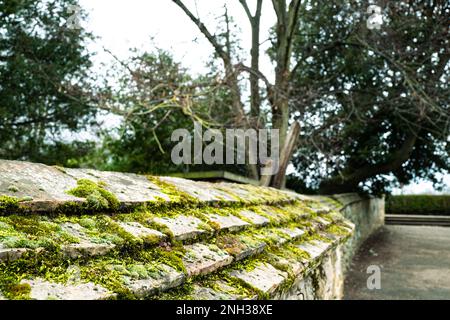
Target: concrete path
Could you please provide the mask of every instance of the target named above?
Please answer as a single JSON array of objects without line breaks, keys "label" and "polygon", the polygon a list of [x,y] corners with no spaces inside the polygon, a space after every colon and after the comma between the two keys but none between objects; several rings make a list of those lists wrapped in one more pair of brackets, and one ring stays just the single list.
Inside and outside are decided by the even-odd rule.
[{"label": "concrete path", "polygon": [[[365,242],[355,257],[347,277],[345,285],[345,299],[358,300],[376,299],[441,299],[450,300],[450,228],[442,227],[400,226],[385,226]],[[367,285],[367,280],[373,273],[367,273],[367,268],[372,265],[380,266],[381,272],[381,289],[368,290]]]}]

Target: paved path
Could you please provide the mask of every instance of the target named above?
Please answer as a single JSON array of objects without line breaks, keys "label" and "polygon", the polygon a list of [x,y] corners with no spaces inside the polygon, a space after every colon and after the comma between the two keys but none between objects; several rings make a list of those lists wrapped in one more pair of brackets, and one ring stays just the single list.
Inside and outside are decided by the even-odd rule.
[{"label": "paved path", "polygon": [[[443,299],[450,300],[450,228],[442,227],[394,226],[385,226],[369,239],[365,243],[355,257],[345,283],[345,299]],[[381,290],[367,290],[367,279],[372,274],[367,274],[367,268],[371,265],[378,265],[381,270]]]}]

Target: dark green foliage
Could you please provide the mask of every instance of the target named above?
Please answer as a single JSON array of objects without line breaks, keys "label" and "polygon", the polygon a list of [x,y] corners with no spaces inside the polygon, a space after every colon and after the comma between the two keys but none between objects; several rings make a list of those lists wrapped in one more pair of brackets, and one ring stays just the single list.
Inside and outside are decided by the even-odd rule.
[{"label": "dark green foliage", "polygon": [[102,133],[103,145],[77,162],[81,166],[86,166],[109,170],[140,173],[163,174],[191,171],[214,170],[226,170],[238,173],[243,173],[242,166],[210,165],[175,165],[171,159],[171,150],[178,142],[171,142],[172,132],[177,129],[186,129],[190,131],[193,137],[194,121],[204,120],[204,126],[214,127],[214,123],[224,124],[229,115],[231,102],[226,91],[219,88],[210,89],[214,79],[206,74],[195,79],[168,51],[156,50],[152,52],[139,52],[135,51],[133,57],[123,63],[126,67],[119,65],[111,71],[110,76],[119,79],[119,87],[102,87],[100,90],[111,108],[111,112],[120,117],[120,127]]},{"label": "dark green foliage", "polygon": [[23,0],[0,0],[0,158],[28,160],[53,164],[57,162],[65,164],[64,152],[59,152],[57,158],[51,158],[55,149],[61,151],[61,133],[69,134],[84,128],[92,119],[96,109],[91,106],[85,89],[88,78],[87,72],[90,66],[90,56],[86,51],[84,42],[92,36],[81,30],[69,30],[64,23],[73,14],[68,11],[69,6],[78,4],[78,0],[53,0],[45,1]]},{"label": "dark green foliage", "polygon": [[450,168],[448,139],[450,120],[448,76],[449,78],[449,54],[448,19],[450,12],[449,2],[392,1],[382,5],[385,18],[385,23],[380,30],[369,30],[366,26],[368,1],[331,1],[327,2],[310,2],[309,10],[303,12],[302,21],[295,40],[295,54],[298,64],[295,75],[294,98],[291,106],[298,111],[297,115],[302,122],[302,143],[293,162],[297,169],[298,179],[306,183],[308,188],[313,188],[323,193],[340,193],[364,190],[379,194],[391,191],[393,187],[411,182],[419,178],[432,181],[439,185],[439,173],[446,173]]},{"label": "dark green foliage", "polygon": [[398,196],[391,196],[386,199],[386,213],[393,214],[400,214],[423,215],[450,215],[450,195],[400,195]]}]

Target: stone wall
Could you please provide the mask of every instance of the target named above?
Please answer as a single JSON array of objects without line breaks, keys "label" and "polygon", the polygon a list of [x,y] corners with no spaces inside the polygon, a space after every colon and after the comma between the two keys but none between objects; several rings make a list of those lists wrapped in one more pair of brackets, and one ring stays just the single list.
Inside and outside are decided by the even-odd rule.
[{"label": "stone wall", "polygon": [[340,195],[334,195],[333,198],[341,203],[344,207],[340,210],[344,216],[355,224],[355,231],[353,235],[346,244],[344,251],[344,255],[343,259],[344,263],[344,267],[346,270],[354,255],[358,249],[365,240],[385,223],[385,199],[368,196],[363,197],[356,194],[342,194]]},{"label": "stone wall", "polygon": [[356,202],[348,203],[344,198],[310,197],[291,192],[240,184],[196,182],[179,178],[157,177],[82,169],[68,169],[15,161],[0,161],[0,299],[267,299],[342,299],[345,260],[367,234],[372,227],[355,232],[355,225],[343,216],[340,211],[351,212],[359,225],[376,220],[358,217],[359,211],[372,209]]}]

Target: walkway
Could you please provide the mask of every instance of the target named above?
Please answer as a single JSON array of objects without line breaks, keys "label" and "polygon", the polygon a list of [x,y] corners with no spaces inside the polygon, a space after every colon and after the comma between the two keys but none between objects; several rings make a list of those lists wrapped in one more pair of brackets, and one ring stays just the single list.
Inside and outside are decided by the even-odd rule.
[{"label": "walkway", "polygon": [[[450,300],[450,228],[440,227],[405,226],[392,225],[383,227],[364,244],[354,259],[345,284],[345,299],[443,299]],[[381,290],[367,290],[367,278],[374,273],[367,274],[367,268],[371,265],[378,265],[381,270]]]}]

